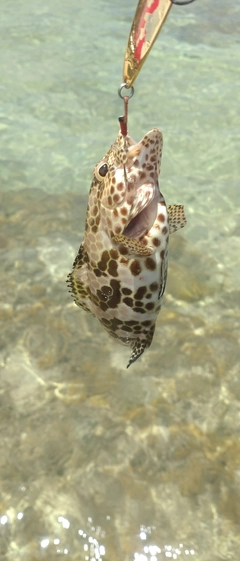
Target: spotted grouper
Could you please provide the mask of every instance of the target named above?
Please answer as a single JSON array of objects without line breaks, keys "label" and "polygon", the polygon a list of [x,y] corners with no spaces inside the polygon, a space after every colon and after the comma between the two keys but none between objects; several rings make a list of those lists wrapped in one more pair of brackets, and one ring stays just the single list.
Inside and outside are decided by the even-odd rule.
[{"label": "spotted grouper", "polygon": [[68,283],[76,304],[97,318],[110,335],[119,342],[131,347],[131,354],[127,367],[137,360],[151,344],[155,328],[155,323],[160,310],[167,277],[168,249],[169,234],[183,227],[186,223],[183,205],[172,205],[167,207],[163,196],[159,189],[158,179],[162,152],[162,133],[156,128],[146,134],[140,142],[136,143],[128,134],[124,138],[120,131],[115,142],[107,153],[94,169],[94,176],[90,190],[86,219],[84,240],[80,247],[71,272],[68,276]]}]

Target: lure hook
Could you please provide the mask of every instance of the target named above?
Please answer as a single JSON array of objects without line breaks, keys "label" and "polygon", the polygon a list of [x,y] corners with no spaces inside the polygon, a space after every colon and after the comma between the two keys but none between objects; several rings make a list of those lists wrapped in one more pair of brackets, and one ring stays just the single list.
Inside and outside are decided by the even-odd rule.
[{"label": "lure hook", "polygon": [[127,135],[127,129],[128,111],[128,106],[129,96],[125,96],[123,97],[124,103],[124,115],[119,117],[119,121],[121,133],[122,133],[123,137],[126,137]]},{"label": "lure hook", "polygon": [[120,117],[119,118],[120,129],[123,136],[124,137],[128,136],[127,135],[127,129],[128,109],[128,103],[129,99],[133,96],[134,92],[134,89],[132,85],[130,88],[130,94],[128,95],[123,96],[122,93],[122,89],[125,88],[127,89],[127,85],[124,81],[120,86],[118,90],[118,93],[121,99],[123,99],[124,103],[124,115]]}]

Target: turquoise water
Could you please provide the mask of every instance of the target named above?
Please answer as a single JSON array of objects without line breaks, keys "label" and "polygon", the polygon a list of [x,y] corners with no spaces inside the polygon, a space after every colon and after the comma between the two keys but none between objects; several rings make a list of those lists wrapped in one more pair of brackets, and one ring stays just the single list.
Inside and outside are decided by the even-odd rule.
[{"label": "turquoise water", "polygon": [[240,223],[239,212],[240,136],[239,94],[240,90],[240,7],[238,2],[199,0],[186,7],[173,7],[163,30],[139,76],[129,108],[129,133],[137,140],[156,125],[163,131],[164,146],[160,185],[168,204],[185,204],[188,226],[171,238],[167,291],[151,349],[126,372],[129,350],[112,342],[94,319],[75,307],[64,283],[83,236],[86,205],[94,165],[109,148],[118,133],[118,116],[124,111],[116,90],[120,86],[124,51],[135,7],[123,2],[80,0],[37,2],[2,0],[0,26],[1,79],[0,88],[0,245],[1,249],[0,498],[0,557],[5,561],[71,560],[88,561],[162,561],[168,559],[203,561],[238,560],[240,548],[240,272]]}]

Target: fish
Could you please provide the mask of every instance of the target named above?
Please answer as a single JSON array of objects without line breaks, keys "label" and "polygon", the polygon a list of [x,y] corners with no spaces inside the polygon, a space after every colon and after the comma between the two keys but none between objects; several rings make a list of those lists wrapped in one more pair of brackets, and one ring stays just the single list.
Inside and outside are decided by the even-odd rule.
[{"label": "fish", "polygon": [[169,235],[186,225],[186,219],[183,205],[166,205],[165,199],[159,188],[158,178],[161,164],[163,140],[161,132],[157,127],[150,131],[137,143],[127,133],[123,136],[120,128],[117,138],[106,154],[94,168],[94,175],[89,194],[84,238],[67,279],[69,289],[77,305],[97,318],[110,336],[118,342],[131,348],[131,353],[127,368],[136,361],[151,344],[155,329],[156,320],[161,308],[167,277]]}]

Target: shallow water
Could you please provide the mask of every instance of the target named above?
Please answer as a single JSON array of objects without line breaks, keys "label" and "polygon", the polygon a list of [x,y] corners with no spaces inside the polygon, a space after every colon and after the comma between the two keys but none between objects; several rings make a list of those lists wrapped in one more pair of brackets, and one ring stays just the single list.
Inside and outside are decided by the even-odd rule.
[{"label": "shallow water", "polygon": [[156,125],[162,129],[164,141],[161,187],[168,204],[184,203],[189,225],[171,238],[168,284],[152,347],[126,372],[129,350],[112,342],[95,320],[74,305],[64,283],[82,238],[87,200],[94,164],[102,157],[118,133],[117,117],[124,110],[116,92],[121,80],[123,56],[134,10],[126,0],[118,5],[107,0],[31,2],[2,0],[0,28],[1,63],[0,152],[1,341],[0,434],[0,558],[4,561],[30,561],[62,559],[85,561],[161,561],[168,559],[203,561],[238,560],[240,548],[240,297],[239,285],[240,225],[239,214],[240,134],[239,100],[240,82],[240,5],[236,2],[199,0],[187,7],[173,7],[163,30],[136,83],[136,90],[129,109],[129,133],[137,140]]}]

